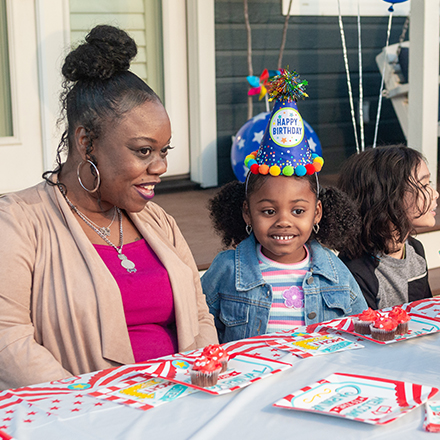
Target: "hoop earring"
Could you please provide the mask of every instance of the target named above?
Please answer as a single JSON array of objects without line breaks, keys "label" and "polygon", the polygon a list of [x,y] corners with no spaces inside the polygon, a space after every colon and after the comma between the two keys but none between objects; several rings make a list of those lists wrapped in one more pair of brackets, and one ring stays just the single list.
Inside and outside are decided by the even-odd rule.
[{"label": "hoop earring", "polygon": [[319,234],[318,233],[320,229],[320,227],[318,223],[317,223],[313,225],[312,229],[315,234]]},{"label": "hoop earring", "polygon": [[249,236],[252,232],[252,228],[251,224],[247,224],[245,230],[246,228],[246,232]]},{"label": "hoop earring", "polygon": [[[100,175],[99,171],[97,167],[91,160],[88,159],[85,161],[82,160],[78,165],[77,170],[77,178],[82,188],[89,193],[95,193],[99,188],[101,180],[100,179]],[[80,170],[82,166],[82,165],[87,162],[92,166],[93,166],[97,176],[97,184],[96,184],[94,189],[90,190],[84,186],[84,185],[81,180],[80,174]]]}]

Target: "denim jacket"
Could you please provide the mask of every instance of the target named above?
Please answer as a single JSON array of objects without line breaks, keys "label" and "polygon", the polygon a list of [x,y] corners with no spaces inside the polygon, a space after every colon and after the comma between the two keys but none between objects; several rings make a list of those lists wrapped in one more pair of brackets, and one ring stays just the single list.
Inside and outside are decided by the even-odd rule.
[{"label": "denim jacket", "polygon": [[[203,276],[201,282],[210,312],[214,317],[220,342],[224,343],[266,333],[272,299],[272,287],[263,280],[259,265],[254,237],[252,233],[248,238],[241,242],[235,250],[227,250],[217,255],[207,272]],[[333,252],[323,247],[316,241],[312,241],[309,245],[311,257],[311,269],[306,273],[303,283],[305,320],[307,325],[359,313],[366,309],[367,305],[358,285],[349,271]]]}]

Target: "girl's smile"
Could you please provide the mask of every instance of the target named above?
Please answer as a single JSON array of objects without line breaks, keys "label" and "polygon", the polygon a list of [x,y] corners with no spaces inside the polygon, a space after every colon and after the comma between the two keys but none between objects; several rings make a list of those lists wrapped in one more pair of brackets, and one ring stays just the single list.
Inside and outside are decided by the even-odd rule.
[{"label": "girl's smile", "polygon": [[249,196],[249,205],[245,203],[243,213],[243,217],[246,223],[251,225],[256,238],[262,247],[262,253],[269,258],[278,262],[288,264],[299,262],[304,258],[306,253],[304,247],[311,234],[313,225],[320,222],[322,211],[321,201],[316,201],[316,195],[312,192],[309,182],[304,178],[277,176],[268,178],[258,191]]}]

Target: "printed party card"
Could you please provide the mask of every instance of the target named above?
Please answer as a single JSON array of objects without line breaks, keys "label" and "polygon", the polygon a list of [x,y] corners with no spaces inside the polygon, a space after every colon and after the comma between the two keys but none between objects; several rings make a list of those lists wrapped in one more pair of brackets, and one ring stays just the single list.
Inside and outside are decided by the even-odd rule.
[{"label": "printed party card", "polygon": [[438,392],[437,388],[381,378],[339,373],[334,373],[328,377],[285,397],[274,404],[276,407],[306,411],[332,416],[345,418],[370,424],[384,425],[393,421],[425,402]]},{"label": "printed party card", "polygon": [[134,407],[145,411],[193,393],[198,392],[198,390],[188,387],[184,385],[175,383],[159,378],[151,378],[147,380],[142,381],[134,380],[127,380],[111,386],[103,388],[89,394],[97,398]]},{"label": "printed party card", "polygon": [[267,344],[280,350],[287,351],[294,354],[300,358],[304,358],[319,355],[328,354],[351,349],[364,348],[361,344],[349,341],[341,336],[333,335],[325,335],[318,333],[292,333],[291,337],[286,337],[267,341]]}]

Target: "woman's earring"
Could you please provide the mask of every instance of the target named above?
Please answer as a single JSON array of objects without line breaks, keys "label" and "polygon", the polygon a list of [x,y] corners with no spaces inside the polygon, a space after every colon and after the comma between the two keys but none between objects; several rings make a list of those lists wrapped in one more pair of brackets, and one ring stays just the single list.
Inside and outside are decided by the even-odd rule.
[{"label": "woman's earring", "polygon": [[314,233],[317,234],[318,234],[320,227],[318,223],[314,224],[312,228]]},{"label": "woman's earring", "polygon": [[251,224],[247,224],[245,229],[246,229],[247,234],[250,235],[252,232],[252,228]]},{"label": "woman's earring", "polygon": [[[101,180],[100,179],[100,175],[99,171],[97,167],[91,160],[88,159],[85,161],[82,160],[78,165],[77,170],[77,176],[79,183],[84,190],[90,193],[93,193],[97,191],[100,185]],[[97,181],[95,187],[91,190],[90,190],[83,185],[80,175],[80,170],[83,164],[87,162],[92,166],[93,166],[96,173],[96,174]]]}]

